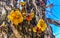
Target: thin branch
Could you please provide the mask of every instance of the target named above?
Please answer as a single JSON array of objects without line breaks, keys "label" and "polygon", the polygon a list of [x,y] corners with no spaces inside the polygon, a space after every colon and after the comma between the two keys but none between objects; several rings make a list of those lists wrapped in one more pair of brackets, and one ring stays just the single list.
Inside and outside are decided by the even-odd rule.
[{"label": "thin branch", "polygon": [[49,18],[47,18],[48,23],[53,24],[57,25],[55,26],[60,26],[60,23],[59,22]]}]

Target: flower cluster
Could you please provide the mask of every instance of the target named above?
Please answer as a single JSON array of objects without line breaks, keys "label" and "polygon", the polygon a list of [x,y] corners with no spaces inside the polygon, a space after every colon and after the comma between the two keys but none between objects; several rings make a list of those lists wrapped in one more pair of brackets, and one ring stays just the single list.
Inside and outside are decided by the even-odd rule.
[{"label": "flower cluster", "polygon": [[38,23],[37,22],[37,26],[33,28],[34,33],[35,32],[40,31],[40,32],[44,32],[47,27],[47,26],[43,19],[40,19]]},{"label": "flower cluster", "polygon": [[[31,13],[26,13],[26,11],[25,8],[23,6],[25,6],[26,3],[25,2],[20,2],[20,4],[22,6],[22,10],[21,11],[17,9],[11,11],[10,14],[8,15],[8,18],[13,24],[18,25],[20,23],[24,22],[23,20],[26,20],[27,22],[30,23],[31,20],[34,18],[35,15],[34,12],[31,12]],[[39,32],[44,32],[47,27],[47,26],[43,19],[40,19],[35,27],[33,27],[33,30],[35,32],[39,31]],[[24,16],[26,16],[24,17]],[[28,14],[28,15],[27,14]],[[25,18],[25,19],[24,19]]]},{"label": "flower cluster", "polygon": [[18,10],[14,10],[16,11],[12,10],[10,14],[8,15],[8,19],[12,21],[10,22],[13,22],[13,24],[18,25],[18,23],[22,23],[23,22],[23,18],[21,12]]}]

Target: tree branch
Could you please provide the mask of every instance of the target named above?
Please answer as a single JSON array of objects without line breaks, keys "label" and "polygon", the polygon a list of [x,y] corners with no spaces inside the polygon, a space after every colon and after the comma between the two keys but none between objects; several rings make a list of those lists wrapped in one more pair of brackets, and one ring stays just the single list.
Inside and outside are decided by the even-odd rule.
[{"label": "tree branch", "polygon": [[57,25],[55,26],[60,26],[60,25],[59,21],[56,21],[52,19],[48,18],[47,19],[48,23],[53,24]]}]

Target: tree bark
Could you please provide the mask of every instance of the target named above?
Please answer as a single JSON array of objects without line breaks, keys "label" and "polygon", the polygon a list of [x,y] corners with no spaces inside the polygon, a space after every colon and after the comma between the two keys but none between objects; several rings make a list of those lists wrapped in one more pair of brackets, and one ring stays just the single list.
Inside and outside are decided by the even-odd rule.
[{"label": "tree bark", "polygon": [[21,36],[17,30],[14,26],[15,25],[11,24],[12,30],[16,38],[21,38]]}]

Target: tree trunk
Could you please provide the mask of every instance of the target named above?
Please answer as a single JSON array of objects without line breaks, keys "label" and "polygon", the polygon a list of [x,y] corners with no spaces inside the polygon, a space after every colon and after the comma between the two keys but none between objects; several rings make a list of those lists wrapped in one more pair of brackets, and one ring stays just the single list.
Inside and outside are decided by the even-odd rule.
[{"label": "tree trunk", "polygon": [[12,30],[16,38],[21,38],[21,36],[17,30],[14,26],[15,25],[11,24]]}]

